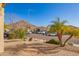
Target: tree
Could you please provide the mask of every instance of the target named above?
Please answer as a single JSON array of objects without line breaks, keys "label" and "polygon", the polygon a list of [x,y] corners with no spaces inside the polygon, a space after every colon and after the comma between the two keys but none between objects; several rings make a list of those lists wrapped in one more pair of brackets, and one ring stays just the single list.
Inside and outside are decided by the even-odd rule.
[{"label": "tree", "polygon": [[[61,48],[62,47],[64,47],[69,40],[74,36],[75,36],[75,37],[79,35],[79,29],[74,28],[69,26],[66,26],[65,24],[67,21],[66,20],[60,21],[60,17],[59,19],[58,17],[56,21],[52,21],[52,24],[50,25],[49,32],[52,32],[50,33],[55,32],[56,32],[57,36],[59,40]],[[70,35],[64,42],[63,44],[62,39],[63,34],[65,34],[66,32],[69,36]]]},{"label": "tree", "polygon": [[65,27],[68,27],[64,30],[67,30],[65,32],[69,35],[70,35],[65,41],[63,45],[64,47],[68,41],[74,36],[75,38],[79,38],[79,29],[77,28],[72,27],[68,26]]}]

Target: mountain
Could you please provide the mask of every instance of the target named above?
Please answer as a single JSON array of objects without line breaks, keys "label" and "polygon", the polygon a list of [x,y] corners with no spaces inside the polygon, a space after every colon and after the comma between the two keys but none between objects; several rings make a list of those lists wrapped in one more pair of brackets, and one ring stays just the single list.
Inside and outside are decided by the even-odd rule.
[{"label": "mountain", "polygon": [[[47,31],[48,27],[47,25],[47,27],[41,26],[37,26],[33,25],[26,21],[22,20],[16,22],[15,23],[9,24],[13,29],[23,28],[26,29],[34,30],[38,29]],[[70,25],[67,25],[67,26],[79,29],[79,27],[74,26]]]},{"label": "mountain", "polygon": [[47,31],[47,27],[41,26],[36,28],[38,28],[38,29]]},{"label": "mountain", "polygon": [[36,28],[36,26],[29,23],[23,20],[20,20],[20,21],[10,24],[11,27],[15,29],[22,28],[28,28],[32,30]]},{"label": "mountain", "polygon": [[19,20],[21,21],[18,21],[14,23],[10,24],[10,26],[14,29],[23,28],[27,29],[27,28],[31,30],[35,30],[38,29],[43,30],[47,30],[47,28],[43,26],[40,26],[40,27],[30,24],[30,23],[23,20]]},{"label": "mountain", "polygon": [[79,29],[79,27],[71,25],[67,25],[74,28]]}]

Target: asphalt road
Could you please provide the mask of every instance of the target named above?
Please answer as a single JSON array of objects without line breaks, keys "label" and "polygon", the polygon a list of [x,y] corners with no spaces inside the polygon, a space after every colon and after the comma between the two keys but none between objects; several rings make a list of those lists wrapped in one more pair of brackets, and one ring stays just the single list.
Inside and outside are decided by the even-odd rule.
[{"label": "asphalt road", "polygon": [[[57,36],[47,36],[40,34],[28,34],[27,37],[30,37],[38,39],[42,39],[48,41],[52,39],[57,39]],[[79,38],[75,38],[73,37],[68,41],[76,44],[79,44]],[[65,41],[69,36],[68,35],[64,35],[62,39],[62,41]]]}]

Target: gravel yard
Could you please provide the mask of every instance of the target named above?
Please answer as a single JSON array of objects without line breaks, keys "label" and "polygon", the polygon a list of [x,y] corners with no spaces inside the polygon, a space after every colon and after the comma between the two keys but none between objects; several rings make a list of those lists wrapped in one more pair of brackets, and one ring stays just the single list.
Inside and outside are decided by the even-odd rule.
[{"label": "gravel yard", "polygon": [[56,45],[52,44],[42,43],[36,43],[32,42],[28,43],[30,42],[18,41],[19,40],[15,41],[6,41],[5,44],[5,51],[4,52],[0,54],[2,56],[79,56],[79,48],[77,47],[70,46],[68,45],[64,47],[60,47]]}]

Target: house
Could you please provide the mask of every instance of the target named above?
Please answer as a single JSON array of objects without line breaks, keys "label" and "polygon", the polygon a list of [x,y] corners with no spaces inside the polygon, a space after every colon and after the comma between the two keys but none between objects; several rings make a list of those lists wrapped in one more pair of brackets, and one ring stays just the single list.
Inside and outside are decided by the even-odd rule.
[{"label": "house", "polygon": [[40,26],[42,27],[37,27],[35,31],[36,31],[36,34],[41,34],[46,35],[47,33],[47,27],[46,27]]},{"label": "house", "polygon": [[0,52],[4,52],[4,36],[3,38],[4,30],[4,3],[0,3]]}]

